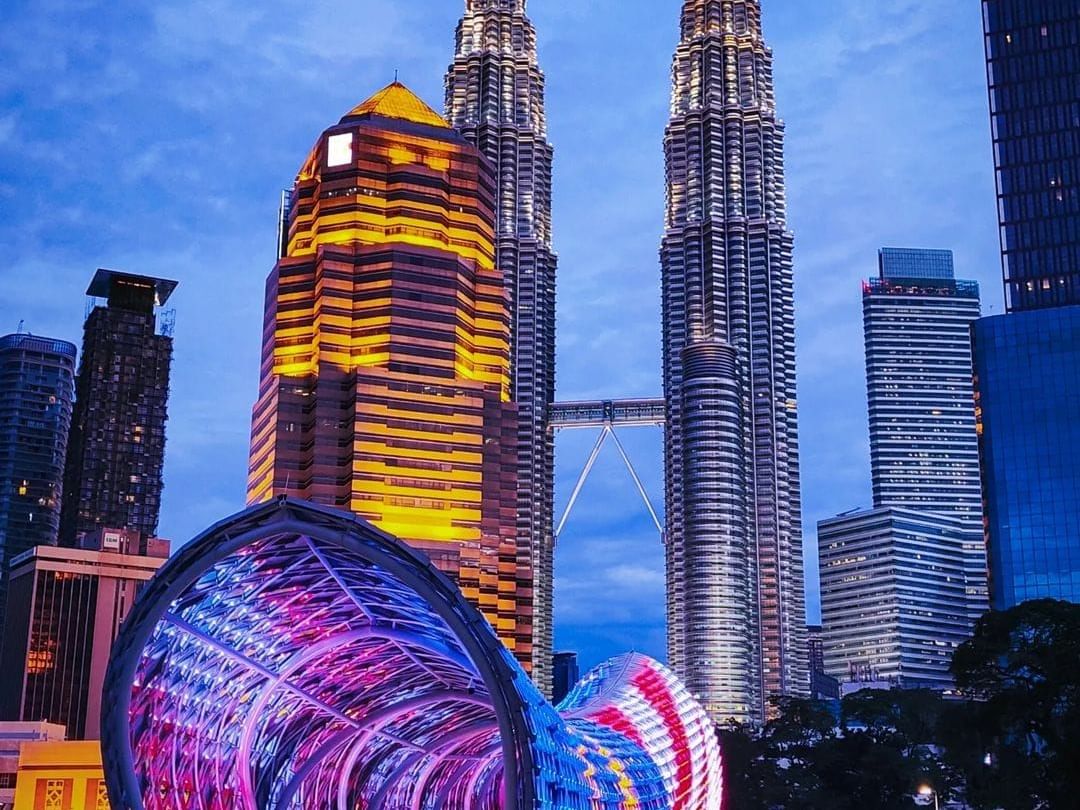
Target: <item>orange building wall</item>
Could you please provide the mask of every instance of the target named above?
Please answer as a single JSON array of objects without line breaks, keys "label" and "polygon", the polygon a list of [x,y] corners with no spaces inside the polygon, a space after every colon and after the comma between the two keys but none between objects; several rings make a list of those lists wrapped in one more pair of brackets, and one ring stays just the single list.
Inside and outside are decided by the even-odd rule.
[{"label": "orange building wall", "polygon": [[14,810],[110,810],[104,782],[100,744],[96,742],[30,742],[22,745],[16,786]]},{"label": "orange building wall", "polygon": [[[528,554],[516,537],[516,407],[509,400],[509,296],[494,260],[494,175],[486,160],[400,85],[393,85],[324,133],[302,168],[290,201],[285,253],[267,281],[260,396],[254,410],[248,492],[251,503],[286,494],[351,511],[426,552],[472,598],[526,668],[531,667],[531,574]],[[345,142],[349,161],[330,166]]]}]

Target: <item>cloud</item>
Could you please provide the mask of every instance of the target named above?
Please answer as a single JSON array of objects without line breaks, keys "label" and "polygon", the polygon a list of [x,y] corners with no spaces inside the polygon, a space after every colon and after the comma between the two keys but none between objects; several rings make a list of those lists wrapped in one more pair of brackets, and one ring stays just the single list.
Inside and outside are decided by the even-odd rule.
[{"label": "cloud", "polygon": [[[441,0],[314,0],[163,0],[150,4],[126,0],[15,0],[0,30],[0,192],[7,202],[0,226],[10,329],[23,317],[37,332],[79,340],[86,283],[97,265],[177,277],[177,337],[162,532],[180,541],[242,504],[249,419],[257,375],[264,277],[273,263],[277,195],[290,181],[319,132],[401,69],[401,77],[438,108],[460,3]],[[868,481],[859,281],[874,272],[877,248],[885,244],[955,247],[961,273],[982,281],[988,306],[1000,301],[1000,273],[978,5],[931,0],[824,0],[765,4],[766,35],[775,52],[779,108],[787,123],[790,224],[796,233],[797,315],[807,537],[819,518],[867,501]],[[664,210],[663,132],[667,119],[670,60],[678,29],[677,8],[658,17],[656,0],[550,0],[531,4],[547,76],[550,136],[556,147],[554,227],[560,257],[558,390],[561,398],[655,395],[660,392],[659,244]],[[663,550],[630,479],[609,447],[559,544],[559,639],[613,653],[631,641],[663,654]],[[657,430],[622,435],[650,491],[659,501],[663,479]],[[559,438],[559,495],[563,504],[593,438],[566,434]]]}]

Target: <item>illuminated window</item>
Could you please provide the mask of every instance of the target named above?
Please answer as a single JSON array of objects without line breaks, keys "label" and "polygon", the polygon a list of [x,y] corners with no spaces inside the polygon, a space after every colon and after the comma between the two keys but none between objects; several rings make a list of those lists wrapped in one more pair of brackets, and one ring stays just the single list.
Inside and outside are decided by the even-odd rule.
[{"label": "illuminated window", "polygon": [[327,166],[332,167],[350,164],[352,161],[352,149],[353,137],[352,133],[345,133],[343,134],[331,135],[328,140],[327,157]]}]

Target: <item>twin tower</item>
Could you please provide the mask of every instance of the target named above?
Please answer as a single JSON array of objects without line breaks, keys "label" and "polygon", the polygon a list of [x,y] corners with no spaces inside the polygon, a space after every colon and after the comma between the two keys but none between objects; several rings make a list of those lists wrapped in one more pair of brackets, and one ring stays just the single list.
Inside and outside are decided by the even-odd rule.
[{"label": "twin tower", "polygon": [[[555,398],[555,258],[551,233],[552,164],[534,27],[526,15],[526,0],[467,0],[447,80],[444,118],[397,81],[357,107],[319,138],[282,205],[279,260],[267,282],[260,392],[253,416],[248,496],[252,504],[283,494],[351,511],[422,550],[459,585],[542,689],[551,688],[554,445],[548,417]],[[775,117],[770,52],[762,41],[759,0],[686,0],[674,66],[672,115],[665,141],[668,193],[663,247],[663,354],[666,415],[666,543],[670,662],[715,719],[761,720],[772,694],[803,694],[808,688],[796,415],[791,236],[786,227],[782,124]]]}]

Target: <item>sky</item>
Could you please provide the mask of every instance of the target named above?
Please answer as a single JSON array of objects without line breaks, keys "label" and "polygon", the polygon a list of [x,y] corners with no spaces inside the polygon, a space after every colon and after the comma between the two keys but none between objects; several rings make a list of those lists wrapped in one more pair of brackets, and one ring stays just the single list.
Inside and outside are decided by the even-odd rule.
[{"label": "sky", "polygon": [[[178,545],[243,506],[251,406],[256,396],[264,281],[274,262],[277,201],[322,130],[398,75],[437,110],[442,108],[442,84],[463,2],[449,0],[3,0],[0,17],[0,334],[18,329],[80,343],[87,283],[98,266],[177,279],[175,349],[161,533]],[[954,249],[959,276],[982,282],[984,313],[1003,311],[979,2],[966,0],[763,0],[765,35],[774,52],[778,105],[786,124],[790,228],[796,233],[796,304],[809,614],[818,617],[815,528],[819,519],[871,502],[859,280],[876,273],[876,251],[882,245]],[[660,394],[659,246],[664,202],[662,139],[668,113],[671,56],[678,36],[679,0],[530,0],[548,86],[549,136],[556,149],[554,227],[558,255],[558,395],[561,400],[653,396]],[[664,578],[661,540],[614,448],[608,446],[558,542],[556,572],[556,646],[580,651],[585,666],[628,649],[664,656]],[[658,509],[662,507],[661,433],[648,427],[620,433]],[[596,436],[570,432],[558,438],[557,511],[561,510]]]}]

